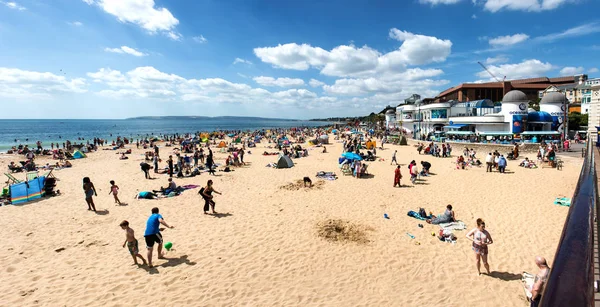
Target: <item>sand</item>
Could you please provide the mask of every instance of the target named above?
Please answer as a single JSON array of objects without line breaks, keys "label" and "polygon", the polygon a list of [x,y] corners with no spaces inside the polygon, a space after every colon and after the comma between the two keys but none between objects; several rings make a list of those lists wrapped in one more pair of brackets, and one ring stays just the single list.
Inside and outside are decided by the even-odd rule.
[{"label": "sand", "polygon": [[[563,171],[549,168],[524,169],[509,161],[507,174],[486,173],[484,167],[465,170],[455,170],[453,160],[418,155],[414,147],[386,145],[386,150],[376,152],[386,161],[368,162],[371,178],[358,179],[342,175],[336,163],[342,147],[339,142],[328,146],[328,153],[311,149],[309,157],[293,160],[296,164],[292,169],[276,169],[264,167],[278,157],[260,155],[268,144],[263,142],[244,157],[249,164],[230,173],[218,172],[216,177],[206,175],[175,180],[178,185],[191,184],[204,185],[209,177],[215,181],[214,188],[224,194],[215,196],[219,216],[204,216],[198,189],[188,190],[178,197],[156,200],[133,200],[137,191],[155,189],[167,183],[167,175],[161,175],[155,180],[145,180],[139,167],[144,151],[134,148],[129,160],[119,160],[114,151],[99,151],[73,163],[73,168],[55,171],[62,196],[44,199],[24,205],[0,207],[4,238],[0,251],[1,272],[0,289],[3,306],[221,306],[526,306],[520,280],[522,271],[535,272],[534,257],[539,254],[552,261],[568,208],[552,204],[556,196],[572,196],[583,160],[566,157]],[[456,231],[457,244],[443,243],[430,234],[440,228],[408,217],[406,212],[421,207],[440,214],[448,203],[454,205],[456,216],[472,228],[476,218],[484,218],[495,242],[490,248],[490,263],[493,276],[476,276],[473,253],[465,231]],[[126,248],[122,248],[124,233],[118,226],[123,219],[129,220],[145,257],[143,234],[151,208],[156,206],[174,228],[163,231],[165,241],[173,242],[174,249],[166,253],[166,260],[154,259],[155,269],[135,266]],[[319,236],[323,222],[338,220],[353,224],[362,233],[359,240],[327,240]],[[410,184],[406,164],[413,159],[430,161],[434,174],[416,186]],[[88,175],[99,191],[95,201],[100,214],[88,212],[80,182]],[[388,163],[394,149],[398,149],[398,160],[403,164],[403,188],[392,188],[394,167]],[[116,206],[108,193],[111,179],[121,188],[120,197],[127,206]],[[337,172],[339,180],[321,182],[313,176],[320,170]],[[312,188],[281,188],[295,184],[309,175],[317,186]],[[15,156],[0,154],[0,167],[4,169]],[[226,156],[215,151],[216,161],[222,163]],[[170,150],[161,146],[161,156]],[[410,240],[407,231],[416,237]]]}]

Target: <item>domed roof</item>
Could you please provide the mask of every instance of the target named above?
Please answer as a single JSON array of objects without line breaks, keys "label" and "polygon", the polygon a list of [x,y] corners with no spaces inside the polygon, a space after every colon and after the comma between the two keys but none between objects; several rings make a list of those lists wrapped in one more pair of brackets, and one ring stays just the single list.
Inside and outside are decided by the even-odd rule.
[{"label": "domed roof", "polygon": [[395,115],[396,112],[392,109],[390,109],[384,114],[389,115]]},{"label": "domed roof", "polygon": [[552,117],[549,113],[541,111],[534,111],[528,113],[528,117],[527,119],[528,123],[542,123],[553,122],[553,118]]},{"label": "domed roof", "polygon": [[529,100],[526,95],[526,94],[521,91],[517,90],[514,90],[510,91],[503,97],[502,102],[528,102]]},{"label": "domed roof", "polygon": [[540,104],[549,103],[564,103],[568,102],[566,97],[563,93],[559,92],[547,92],[542,98],[540,102]]}]

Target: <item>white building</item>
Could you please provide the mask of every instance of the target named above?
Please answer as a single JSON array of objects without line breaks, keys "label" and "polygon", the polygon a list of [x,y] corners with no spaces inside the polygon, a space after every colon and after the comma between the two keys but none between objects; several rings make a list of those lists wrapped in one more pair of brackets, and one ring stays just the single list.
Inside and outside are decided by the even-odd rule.
[{"label": "white building", "polygon": [[600,83],[591,86],[592,92],[592,97],[590,105],[588,121],[588,128],[589,140],[592,142],[596,142],[598,139],[597,126],[600,126]]},{"label": "white building", "polygon": [[398,125],[397,126],[396,114],[393,109],[390,109],[385,113],[386,127],[388,129],[396,128]]},{"label": "white building", "polygon": [[412,101],[407,100],[405,104],[399,105],[396,110],[398,125],[408,134],[417,138],[424,136],[428,139],[437,135],[444,135],[450,138],[459,137],[465,139],[476,137],[484,140],[499,136],[536,135],[557,135],[558,119],[562,114],[561,108],[566,98],[563,94],[557,92],[544,98],[541,104],[541,111],[539,112],[529,109],[529,100],[523,92],[514,90],[507,93],[503,98],[501,105],[488,99],[463,102],[452,101],[439,103],[422,104],[421,100]]}]

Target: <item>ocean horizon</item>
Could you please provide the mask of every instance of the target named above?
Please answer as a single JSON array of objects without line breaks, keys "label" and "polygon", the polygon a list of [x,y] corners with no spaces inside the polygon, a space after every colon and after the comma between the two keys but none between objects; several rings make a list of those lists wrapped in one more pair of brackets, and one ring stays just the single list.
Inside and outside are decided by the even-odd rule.
[{"label": "ocean horizon", "polygon": [[78,142],[79,138],[83,142],[95,137],[112,141],[118,136],[136,139],[148,136],[179,133],[180,134],[193,133],[201,131],[236,130],[253,130],[277,128],[306,127],[324,126],[334,124],[333,122],[284,119],[276,119],[249,117],[209,117],[187,118],[180,117],[176,118],[164,118],[156,119],[142,118],[120,119],[8,119],[0,121],[0,152],[4,152],[12,147],[20,144],[34,146],[39,139],[45,148],[49,148],[51,143],[62,143],[67,141]]}]

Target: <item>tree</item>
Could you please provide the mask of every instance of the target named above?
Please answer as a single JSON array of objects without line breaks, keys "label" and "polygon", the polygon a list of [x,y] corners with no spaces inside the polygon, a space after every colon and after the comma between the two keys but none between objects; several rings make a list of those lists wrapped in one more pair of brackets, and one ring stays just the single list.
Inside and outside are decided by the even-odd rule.
[{"label": "tree", "polygon": [[540,101],[541,99],[539,98],[535,98],[537,99],[532,100],[529,105],[529,107],[537,111],[541,110],[540,109]]},{"label": "tree", "polygon": [[576,130],[574,131],[581,130],[582,125],[583,126],[587,126],[588,124],[588,114],[582,114],[578,112],[572,112],[568,114],[569,130]]}]

